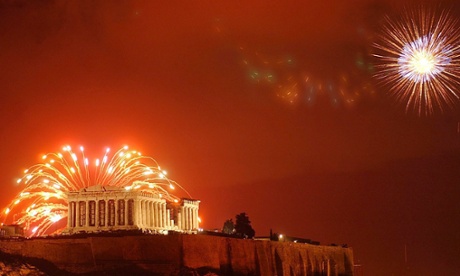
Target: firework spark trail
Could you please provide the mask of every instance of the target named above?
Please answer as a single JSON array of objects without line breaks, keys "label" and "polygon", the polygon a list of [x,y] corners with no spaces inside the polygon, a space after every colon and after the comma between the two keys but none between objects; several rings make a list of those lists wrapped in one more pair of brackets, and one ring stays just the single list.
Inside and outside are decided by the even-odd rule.
[{"label": "firework spark trail", "polygon": [[190,194],[174,181],[167,178],[166,172],[160,168],[156,160],[148,156],[144,156],[139,152],[133,150],[129,151],[127,146],[120,149],[113,156],[109,157],[110,148],[106,150],[102,160],[97,159],[94,166],[91,166],[84,152],[84,148],[80,147],[81,157],[72,151],[70,146],[63,147],[63,153],[48,153],[42,157],[44,163],[36,164],[24,171],[24,176],[16,182],[25,186],[2,213],[4,223],[9,215],[13,215],[14,223],[24,225],[27,230],[31,230],[31,236],[39,236],[49,233],[49,228],[57,222],[67,217],[67,192],[80,190],[94,185],[122,187],[126,190],[134,189],[163,198],[170,202],[178,202],[179,198],[171,193],[178,187],[190,198]]},{"label": "firework spark trail", "polygon": [[379,42],[374,44],[377,52],[373,55],[380,61],[376,66],[377,70],[375,77],[383,84],[389,86],[390,93],[395,97],[398,102],[406,103],[406,111],[412,108],[417,111],[420,116],[423,112],[427,115],[433,113],[438,107],[442,113],[445,105],[452,107],[459,100],[460,94],[456,88],[460,83],[460,32],[458,26],[458,20],[452,18],[448,12],[444,11],[438,14],[430,10],[420,9],[414,12],[408,12],[399,20],[394,21],[388,17],[384,26]]}]

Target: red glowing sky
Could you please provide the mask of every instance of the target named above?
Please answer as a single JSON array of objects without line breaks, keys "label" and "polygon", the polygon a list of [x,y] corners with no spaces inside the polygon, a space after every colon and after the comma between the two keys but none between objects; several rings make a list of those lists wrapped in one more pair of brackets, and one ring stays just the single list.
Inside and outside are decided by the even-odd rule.
[{"label": "red glowing sky", "polygon": [[[95,157],[100,157],[107,146],[117,148],[127,144],[155,158],[173,179],[202,201],[201,214],[204,228],[220,228],[225,220],[240,212],[247,212],[258,235],[268,235],[269,230],[329,243],[348,244],[354,248],[356,261],[362,264],[367,275],[453,275],[459,271],[460,239],[459,156],[458,107],[426,118],[405,112],[403,105],[394,102],[372,77],[372,44],[384,16],[395,14],[412,5],[406,1],[365,0],[343,1],[168,1],[168,5],[152,1],[20,1],[0,2],[0,135],[2,168],[0,206],[6,206],[20,189],[14,182],[23,170],[39,161],[42,153],[60,151],[63,145],[83,145]],[[283,93],[283,78],[302,81],[306,75],[317,81],[314,101],[308,101],[304,92],[291,104]],[[276,74],[280,78],[272,83],[253,77],[254,69]],[[342,87],[355,101],[348,105],[338,92]],[[454,1],[437,4],[457,12]],[[298,83],[299,91],[306,91],[310,86]],[[343,76],[349,81],[346,86],[338,80]],[[404,259],[405,244],[407,248],[408,262]]]}]

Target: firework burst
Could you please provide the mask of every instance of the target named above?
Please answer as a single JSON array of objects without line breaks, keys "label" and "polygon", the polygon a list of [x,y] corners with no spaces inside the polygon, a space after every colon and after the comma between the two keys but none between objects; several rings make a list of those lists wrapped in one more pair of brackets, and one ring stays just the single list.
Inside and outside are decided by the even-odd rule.
[{"label": "firework burst", "polygon": [[[103,157],[90,162],[85,155],[83,146],[79,148],[79,153],[74,152],[70,146],[65,146],[62,153],[50,153],[43,156],[43,163],[36,164],[24,171],[24,176],[17,180],[17,183],[25,186],[2,213],[4,223],[8,217],[12,215],[14,223],[23,225],[31,236],[38,236],[51,233],[50,227],[67,217],[67,192],[80,190],[87,187],[97,185],[122,187],[127,190],[134,189],[159,196],[170,202],[178,202],[179,198],[171,193],[177,188],[181,189],[187,196],[192,198],[182,187],[172,180],[168,179],[166,171],[162,170],[158,164],[153,158],[142,155],[139,151],[129,150],[127,146],[120,149],[111,156],[110,149],[106,150]],[[60,229],[53,227],[55,231]]]},{"label": "firework burst", "polygon": [[444,110],[444,106],[452,107],[458,100],[460,94],[458,90],[460,82],[460,32],[458,26],[458,20],[453,19],[448,12],[443,11],[438,13],[424,9],[420,9],[414,12],[408,12],[397,20],[387,18],[379,42],[374,44],[376,51],[374,55],[378,60],[376,78],[389,87],[390,93],[395,96],[397,100],[406,104],[406,111],[413,108],[420,116],[423,112],[425,115],[432,114],[435,109]]}]

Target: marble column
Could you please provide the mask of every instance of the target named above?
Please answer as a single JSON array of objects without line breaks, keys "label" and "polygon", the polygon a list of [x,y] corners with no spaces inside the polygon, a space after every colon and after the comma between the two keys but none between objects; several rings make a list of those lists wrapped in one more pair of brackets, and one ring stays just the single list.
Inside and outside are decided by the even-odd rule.
[{"label": "marble column", "polygon": [[70,228],[72,227],[72,223],[71,225],[72,219],[72,202],[69,202],[68,209],[68,218],[67,227]]},{"label": "marble column", "polygon": [[192,230],[193,226],[193,222],[192,209],[191,207],[188,207],[188,218],[189,216],[188,230]]},{"label": "marble column", "polygon": [[142,226],[141,221],[141,220],[140,203],[141,205],[140,200],[136,200],[134,204],[135,206],[135,225],[138,225],[136,226],[140,227]]},{"label": "marble column", "polygon": [[171,222],[170,215],[170,211],[168,208],[166,211],[166,227],[167,229],[171,229]]},{"label": "marble column", "polygon": [[76,211],[75,227],[80,227],[80,206],[79,201],[76,201],[75,207]]},{"label": "marble column", "polygon": [[163,228],[164,228],[164,224],[165,216],[163,208],[164,208],[163,203],[161,202],[159,203],[160,219],[160,227]]},{"label": "marble column", "polygon": [[119,213],[118,209],[119,205],[118,201],[115,197],[114,202],[114,226],[118,226],[119,224]]},{"label": "marble column", "polygon": [[146,220],[147,213],[146,215],[146,202],[145,200],[141,200],[141,204],[142,220],[142,224],[144,229],[147,225]]},{"label": "marble column", "polygon": [[188,230],[188,207],[184,206],[184,208],[183,206],[184,214],[183,218],[184,224],[183,228],[184,230]]},{"label": "marble column", "polygon": [[151,214],[152,216],[151,209],[151,203],[152,202],[148,201],[146,203],[145,209],[147,210],[145,210],[147,218],[146,219],[146,225],[147,227],[151,227]]},{"label": "marble column", "polygon": [[127,226],[128,226],[128,200],[124,199],[124,225]]},{"label": "marble column", "polygon": [[108,200],[104,200],[104,213],[103,211],[104,217],[104,226],[107,226],[108,224]]},{"label": "marble column", "polygon": [[89,202],[90,201],[86,200],[84,205],[85,207],[85,224],[84,222],[83,227],[88,227],[89,225],[89,215],[90,217],[89,210]]},{"label": "marble column", "polygon": [[198,207],[195,207],[194,209],[196,221],[196,225],[195,228],[198,229],[199,227],[199,218],[198,211]]},{"label": "marble column", "polygon": [[188,208],[190,208],[190,229],[194,229],[195,227],[194,228],[195,224],[195,220],[193,207],[192,206]]},{"label": "marble column", "polygon": [[151,227],[154,228],[155,226],[156,215],[155,212],[155,203],[154,201],[150,201],[150,205],[151,217]]},{"label": "marble column", "polygon": [[158,228],[160,227],[160,218],[161,220],[160,213],[160,209],[159,202],[155,202],[155,214],[156,218],[155,223],[156,221],[155,227]]},{"label": "marble column", "polygon": [[99,227],[99,200],[96,199],[95,202],[95,227]]}]

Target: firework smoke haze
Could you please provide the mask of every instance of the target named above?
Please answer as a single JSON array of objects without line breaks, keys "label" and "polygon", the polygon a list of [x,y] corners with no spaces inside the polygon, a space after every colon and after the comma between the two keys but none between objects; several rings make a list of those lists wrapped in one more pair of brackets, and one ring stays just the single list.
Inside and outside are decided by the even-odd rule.
[{"label": "firework smoke haze", "polygon": [[459,93],[456,88],[460,83],[460,33],[457,20],[451,17],[448,11],[437,12],[423,7],[411,12],[407,12],[396,20],[387,16],[379,41],[374,44],[376,51],[373,55],[378,59],[376,77],[383,84],[389,86],[390,93],[400,102],[405,103],[406,111],[413,110],[420,114],[430,115],[437,110],[443,111],[445,106],[452,107],[459,100]]}]

